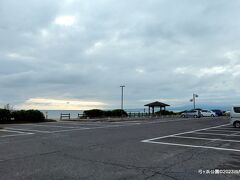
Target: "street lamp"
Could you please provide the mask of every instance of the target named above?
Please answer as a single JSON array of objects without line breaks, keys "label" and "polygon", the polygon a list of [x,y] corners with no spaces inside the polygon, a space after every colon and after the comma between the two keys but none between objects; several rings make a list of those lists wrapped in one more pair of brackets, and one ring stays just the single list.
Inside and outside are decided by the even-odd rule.
[{"label": "street lamp", "polygon": [[196,98],[200,97],[199,96],[199,95],[193,93],[193,98],[189,100],[191,101],[189,102],[193,102],[193,106],[195,110],[196,102]]},{"label": "street lamp", "polygon": [[119,86],[121,87],[121,109],[123,112],[123,88],[126,86],[124,85]]}]

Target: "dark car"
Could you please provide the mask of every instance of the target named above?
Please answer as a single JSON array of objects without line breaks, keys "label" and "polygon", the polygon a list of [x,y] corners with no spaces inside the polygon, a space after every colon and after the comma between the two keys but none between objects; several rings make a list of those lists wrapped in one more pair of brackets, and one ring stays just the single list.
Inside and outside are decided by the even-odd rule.
[{"label": "dark car", "polygon": [[215,109],[211,111],[216,112],[214,113],[218,116],[223,116],[224,114],[225,113],[221,110]]}]

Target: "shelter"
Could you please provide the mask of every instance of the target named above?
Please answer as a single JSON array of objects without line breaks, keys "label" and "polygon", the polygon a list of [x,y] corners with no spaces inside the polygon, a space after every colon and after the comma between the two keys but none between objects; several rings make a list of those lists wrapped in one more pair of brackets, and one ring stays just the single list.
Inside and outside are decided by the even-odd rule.
[{"label": "shelter", "polygon": [[155,106],[156,108],[159,107],[161,112],[163,107],[165,111],[166,110],[166,106],[170,106],[170,105],[157,101],[150,103],[143,106],[148,106],[148,111],[150,115],[150,108],[152,108],[152,114],[154,114]]}]

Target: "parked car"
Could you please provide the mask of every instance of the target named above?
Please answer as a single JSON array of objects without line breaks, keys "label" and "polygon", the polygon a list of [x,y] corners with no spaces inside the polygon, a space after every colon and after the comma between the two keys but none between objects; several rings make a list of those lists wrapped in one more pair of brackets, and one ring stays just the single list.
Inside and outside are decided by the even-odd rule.
[{"label": "parked car", "polygon": [[215,109],[211,111],[216,112],[214,113],[218,116],[223,116],[224,115],[224,111],[217,109]]},{"label": "parked car", "polygon": [[215,112],[208,110],[201,110],[200,112],[202,117],[215,117],[216,116]]},{"label": "parked car", "polygon": [[202,115],[201,114],[199,110],[188,110],[190,111],[185,111],[181,113],[181,117],[185,118],[190,117],[198,118]]},{"label": "parked car", "polygon": [[230,115],[230,121],[233,126],[237,128],[240,128],[240,106],[234,106],[231,108]]}]

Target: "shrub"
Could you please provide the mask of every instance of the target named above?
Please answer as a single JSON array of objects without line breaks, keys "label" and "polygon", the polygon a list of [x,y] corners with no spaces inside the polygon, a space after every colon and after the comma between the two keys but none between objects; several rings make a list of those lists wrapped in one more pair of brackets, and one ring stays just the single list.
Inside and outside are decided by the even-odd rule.
[{"label": "shrub", "polygon": [[11,113],[10,110],[4,109],[0,109],[0,119],[1,123],[3,121],[10,121],[11,117]]},{"label": "shrub", "polygon": [[118,109],[110,111],[105,111],[97,109],[92,109],[94,110],[87,110],[83,112],[83,114],[85,117],[94,118],[112,117],[121,117],[123,114],[123,117],[127,117],[128,115],[124,110]]},{"label": "shrub", "polygon": [[97,109],[93,109],[91,110],[87,110],[83,112],[84,116],[86,116],[90,118],[103,117],[104,117],[104,111]]},{"label": "shrub", "polygon": [[111,117],[112,115],[112,111],[104,111],[104,116],[107,117]]},{"label": "shrub", "polygon": [[177,114],[172,111],[164,110],[160,111],[159,111],[154,114],[161,115],[175,115]]},{"label": "shrub", "polygon": [[17,111],[13,111],[12,113],[12,117],[13,116],[15,121],[28,122],[40,122],[45,120],[44,114],[41,112],[37,110],[21,110]]},{"label": "shrub", "polygon": [[111,117],[119,117],[124,116],[122,117],[127,117],[128,115],[124,110],[120,109],[115,109],[117,110],[112,110],[111,113]]}]

